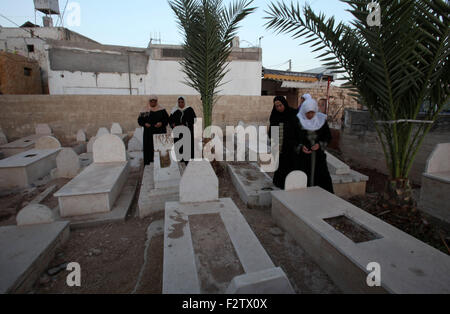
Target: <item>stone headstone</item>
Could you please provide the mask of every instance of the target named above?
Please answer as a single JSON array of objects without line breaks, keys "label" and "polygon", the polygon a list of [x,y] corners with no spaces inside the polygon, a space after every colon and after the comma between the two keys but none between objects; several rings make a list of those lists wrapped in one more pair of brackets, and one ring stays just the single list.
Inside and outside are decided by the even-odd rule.
[{"label": "stone headstone", "polygon": [[79,131],[78,129],[77,136],[77,142],[86,142],[86,135],[84,131],[85,130],[80,129]]},{"label": "stone headstone", "polygon": [[171,150],[174,144],[173,138],[172,138],[170,134],[155,134],[157,135],[153,135],[154,151],[158,151],[163,153]]},{"label": "stone headstone", "polygon": [[110,134],[105,134],[100,137],[94,142],[93,149],[93,159],[94,163],[122,162],[127,161],[127,157],[125,145],[124,143],[118,136]]},{"label": "stone headstone", "polygon": [[52,133],[52,131],[48,124],[37,124],[35,128],[35,133],[39,135],[51,135]]},{"label": "stone headstone", "polygon": [[0,145],[3,145],[8,143],[6,136],[1,128],[0,129]]},{"label": "stone headstone", "polygon": [[98,138],[103,135],[108,134],[110,134],[109,130],[107,128],[101,127],[103,128],[99,128],[97,132],[96,137]]},{"label": "stone headstone", "polygon": [[55,216],[51,209],[44,205],[38,204],[29,204],[21,210],[18,214],[16,218],[17,225],[20,226],[51,223],[55,221]]},{"label": "stone headstone", "polygon": [[123,134],[123,132],[122,128],[119,123],[113,123],[111,129],[111,134]]},{"label": "stone headstone", "polygon": [[95,137],[91,137],[87,145],[87,151],[88,153],[92,153],[93,151],[93,146],[95,141],[97,137],[93,136]]},{"label": "stone headstone", "polygon": [[72,148],[63,148],[58,154],[56,158],[56,162],[58,171],[58,177],[63,178],[74,178],[78,173],[80,169],[80,162],[79,157],[76,153]]},{"label": "stone headstone", "polygon": [[134,137],[130,139],[128,143],[128,152],[136,152],[143,151],[143,146],[141,142],[135,137]]},{"label": "stone headstone", "polygon": [[303,189],[307,187],[307,176],[304,172],[300,171],[293,171],[286,177],[285,186],[285,190],[288,191]]},{"label": "stone headstone", "polygon": [[143,141],[143,129],[141,126],[140,128],[136,128],[135,132],[134,133],[133,137],[137,138],[137,139],[142,145]]},{"label": "stone headstone", "polygon": [[56,149],[61,147],[61,145],[59,141],[55,137],[49,136],[43,136],[36,140],[35,145],[35,149],[43,150],[46,149]]},{"label": "stone headstone", "polygon": [[218,200],[218,179],[209,161],[205,160],[198,161],[194,160],[191,160],[186,168],[180,181],[180,203],[203,202],[214,201]]}]

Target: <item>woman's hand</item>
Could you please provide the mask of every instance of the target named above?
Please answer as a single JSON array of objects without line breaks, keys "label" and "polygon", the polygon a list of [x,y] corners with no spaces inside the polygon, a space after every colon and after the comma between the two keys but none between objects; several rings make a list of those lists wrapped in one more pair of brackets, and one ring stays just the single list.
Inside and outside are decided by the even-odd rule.
[{"label": "woman's hand", "polygon": [[303,153],[307,154],[311,154],[311,151],[305,146],[303,146],[302,149]]},{"label": "woman's hand", "polygon": [[151,126],[149,123],[145,123],[145,126],[146,128],[150,128]]},{"label": "woman's hand", "polygon": [[320,149],[320,145],[319,144],[315,144],[315,145],[311,147],[312,152],[313,151],[316,151]]},{"label": "woman's hand", "polygon": [[159,121],[155,126],[156,128],[160,128],[162,125],[161,121],[160,123]]}]

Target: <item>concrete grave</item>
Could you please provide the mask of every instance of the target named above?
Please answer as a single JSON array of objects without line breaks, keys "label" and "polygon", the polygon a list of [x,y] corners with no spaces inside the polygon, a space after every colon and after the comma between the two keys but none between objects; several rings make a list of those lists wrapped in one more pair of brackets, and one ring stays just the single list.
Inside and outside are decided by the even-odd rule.
[{"label": "concrete grave", "polygon": [[48,136],[52,135],[52,131],[48,124],[37,124],[35,128],[35,133],[38,135],[48,135]]},{"label": "concrete grave", "polygon": [[[340,289],[346,293],[450,293],[450,257],[426,244],[390,225],[319,187],[313,187],[292,191],[272,191],[272,216],[279,226],[291,234],[304,249],[329,276]],[[367,283],[368,274],[373,270],[366,270],[371,262],[376,262],[381,268],[381,286],[369,287]]]},{"label": "concrete grave", "polygon": [[109,130],[107,128],[101,127],[103,128],[99,128],[96,135],[96,138],[98,138],[103,135],[108,134],[110,134]]},{"label": "concrete grave", "polygon": [[123,133],[122,127],[121,127],[119,123],[113,123],[111,127],[111,134],[122,135]]},{"label": "concrete grave", "polygon": [[0,227],[0,294],[11,293],[28,293],[39,278],[42,273],[53,259],[56,251],[68,240],[70,231],[69,222],[52,222],[54,223],[25,226],[12,226]]},{"label": "concrete grave", "polygon": [[81,129],[77,131],[77,136],[76,134],[77,142],[86,142],[86,132],[85,134],[84,130]]},{"label": "concrete grave", "polygon": [[4,153],[4,157],[6,158],[26,151],[34,148],[36,140],[43,136],[41,135],[31,135],[20,139],[0,146],[0,150]]},{"label": "concrete grave", "polygon": [[235,164],[228,163],[227,168],[233,184],[238,192],[241,199],[246,204],[248,208],[261,209],[270,209],[272,200],[271,191],[278,190],[278,188],[273,185],[272,180],[266,173],[261,172],[256,164],[243,162]]},{"label": "concrete grave", "polygon": [[60,149],[39,150],[33,149],[15,155],[2,160],[0,160],[0,188],[4,189],[23,188],[28,186],[36,180],[49,174],[52,169],[56,167],[56,157]]},{"label": "concrete grave", "polygon": [[54,194],[58,198],[61,217],[66,217],[110,212],[114,204],[127,180],[129,171],[129,166],[123,141],[118,136],[107,134],[98,138],[95,142],[93,148],[93,163],[85,169],[76,177]]},{"label": "concrete grave", "polygon": [[[235,204],[228,198],[213,201],[197,203],[166,202],[165,211],[164,252],[163,273],[163,294],[172,294],[239,293],[243,291],[250,293],[293,293],[293,289],[286,277],[280,269],[276,270],[275,266]],[[269,283],[272,279],[274,284]]]},{"label": "concrete grave", "polygon": [[420,195],[419,208],[428,214],[445,222],[450,224],[450,143],[441,143],[436,146],[427,161],[426,168],[422,176],[422,182]]},{"label": "concrete grave", "polygon": [[44,149],[56,149],[61,148],[61,144],[60,144],[59,140],[54,137],[50,136],[43,136],[38,139],[37,139],[35,144],[35,148],[39,150]]},{"label": "concrete grave", "polygon": [[117,162],[123,162],[127,161],[125,146],[122,140],[118,136],[110,134],[106,134],[97,138],[93,145],[93,159],[94,163]]},{"label": "concrete grave", "polygon": [[154,184],[156,189],[159,189],[173,187],[178,187],[181,177],[178,162],[171,159],[168,155],[165,162],[169,162],[169,165],[163,165],[162,160],[161,162],[162,157],[162,153],[156,152],[154,154],[154,164],[153,162],[154,170]]},{"label": "concrete grave", "polygon": [[74,178],[78,173],[80,169],[80,158],[72,148],[63,148],[58,154],[56,158],[57,169],[57,173],[58,177],[63,178]]},{"label": "concrete grave", "polygon": [[17,225],[20,226],[32,225],[41,224],[46,224],[51,223],[55,221],[55,216],[51,209],[44,205],[38,204],[33,203],[28,205],[21,210],[18,214],[16,218]]},{"label": "concrete grave", "polygon": [[218,199],[218,179],[209,161],[205,160],[198,161],[196,160],[191,160],[186,168],[180,181],[180,202],[184,203],[193,202],[203,202],[214,201]]}]

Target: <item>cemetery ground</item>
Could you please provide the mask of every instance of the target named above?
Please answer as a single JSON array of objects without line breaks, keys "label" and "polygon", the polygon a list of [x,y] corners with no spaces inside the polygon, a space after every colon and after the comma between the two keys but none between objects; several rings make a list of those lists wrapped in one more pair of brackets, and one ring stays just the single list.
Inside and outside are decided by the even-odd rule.
[{"label": "cemetery ground", "polygon": [[[72,230],[69,240],[58,251],[47,269],[36,283],[29,293],[162,293],[163,261],[163,246],[164,238],[162,233],[156,233],[148,243],[146,235],[149,225],[164,218],[164,213],[160,212],[141,219],[136,216],[137,208],[138,188],[126,221],[89,228]],[[212,162],[213,167],[219,179],[219,197],[230,197],[238,207],[273,262],[284,270],[296,293],[340,293],[339,289],[296,242],[291,236],[277,227],[271,216],[270,210],[248,209],[242,201],[232,183],[224,162]],[[374,170],[357,168],[351,161],[347,163],[353,168],[369,177],[366,196],[353,198],[348,201],[364,210],[406,232],[447,254],[450,237],[450,231],[419,211],[409,212],[388,204],[381,204],[379,200],[383,192],[386,176]],[[14,194],[0,196],[0,226],[15,224],[15,217],[19,210],[45,190],[56,184],[56,191],[69,181],[68,178],[44,181],[41,186],[30,188]],[[81,287],[68,287],[66,283],[67,272],[64,267],[70,262],[78,262],[81,267]],[[41,203],[53,209],[57,204],[57,200],[51,192]],[[134,175],[142,177],[142,168]]]}]

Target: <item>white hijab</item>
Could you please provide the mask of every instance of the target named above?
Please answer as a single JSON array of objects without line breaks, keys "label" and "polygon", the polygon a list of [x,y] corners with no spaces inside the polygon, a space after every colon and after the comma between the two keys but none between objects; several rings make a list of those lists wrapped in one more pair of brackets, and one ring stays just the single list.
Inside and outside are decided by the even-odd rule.
[{"label": "white hijab", "polygon": [[182,113],[183,116],[185,110],[191,107],[189,105],[188,106],[186,100],[182,97],[180,96],[178,99],[182,98],[184,100],[185,106],[182,108],[179,107],[178,102],[177,100],[177,105],[172,109],[171,113],[172,115],[175,111],[180,110]]},{"label": "white hijab", "polygon": [[[309,131],[316,131],[320,129],[325,123],[327,119],[327,115],[322,113],[318,112],[318,104],[314,99],[310,98],[304,101],[299,112],[297,116],[303,128]],[[316,113],[312,119],[308,119],[305,114],[311,111],[313,111]]]},{"label": "white hijab", "polygon": [[311,95],[307,93],[308,94],[304,94],[302,97],[304,100],[305,98],[305,101],[309,99],[312,99],[312,96]]}]

